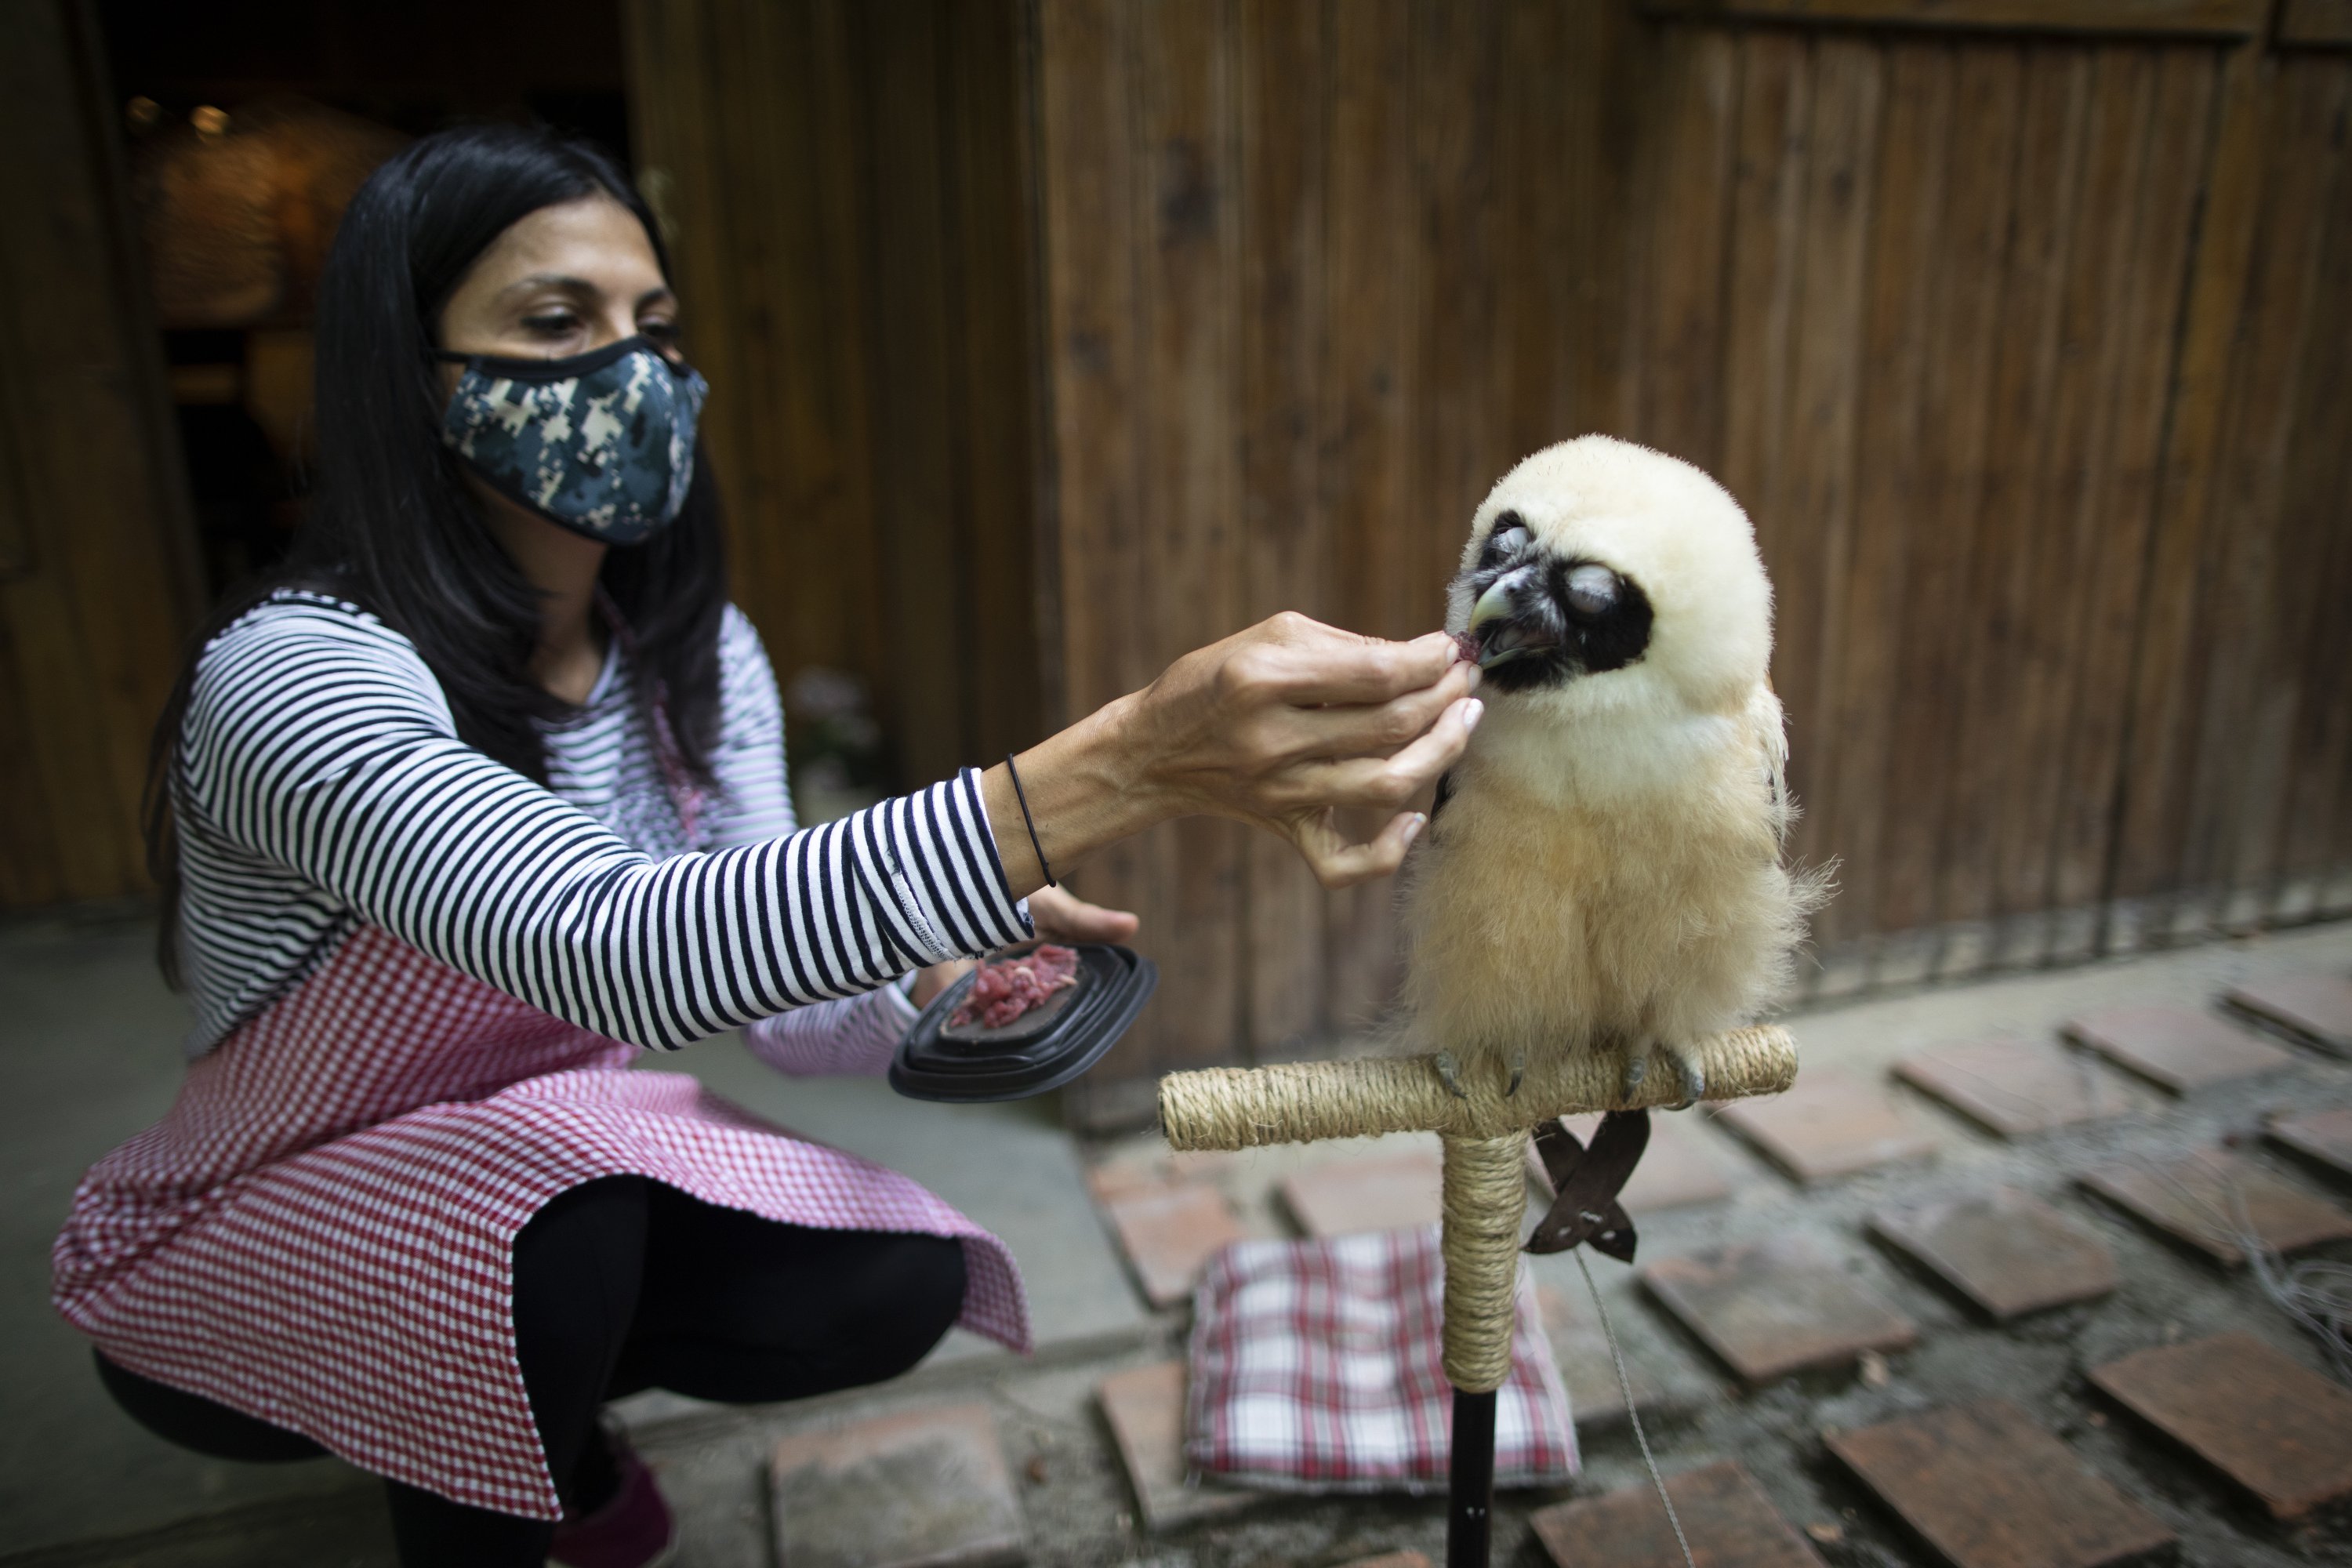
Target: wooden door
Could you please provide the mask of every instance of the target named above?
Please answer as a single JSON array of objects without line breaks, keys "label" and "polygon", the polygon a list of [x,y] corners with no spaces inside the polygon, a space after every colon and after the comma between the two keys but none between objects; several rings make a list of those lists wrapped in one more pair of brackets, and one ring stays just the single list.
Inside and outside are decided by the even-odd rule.
[{"label": "wooden door", "polygon": [[0,250],[0,910],[121,896],[147,889],[138,820],[151,731],[169,689],[201,593],[156,334],[131,249],[112,103],[89,14],[76,0],[25,0],[0,13],[0,210],[11,215]]}]

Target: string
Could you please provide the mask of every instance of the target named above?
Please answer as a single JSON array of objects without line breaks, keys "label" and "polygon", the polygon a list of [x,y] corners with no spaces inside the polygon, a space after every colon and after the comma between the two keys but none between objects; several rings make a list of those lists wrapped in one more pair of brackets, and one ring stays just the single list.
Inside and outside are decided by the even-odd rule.
[{"label": "string", "polygon": [[1648,1472],[1664,1507],[1686,1568],[1696,1568],[1695,1560],[1640,1421],[1623,1357],[1604,1305],[1580,1247],[1572,1252],[1593,1303],[1609,1348],[1627,1413]]},{"label": "string", "polygon": [[1058,887],[1045,855],[1015,764],[1013,752],[1007,752],[1005,763],[1016,795],[1041,871],[1048,887]]}]

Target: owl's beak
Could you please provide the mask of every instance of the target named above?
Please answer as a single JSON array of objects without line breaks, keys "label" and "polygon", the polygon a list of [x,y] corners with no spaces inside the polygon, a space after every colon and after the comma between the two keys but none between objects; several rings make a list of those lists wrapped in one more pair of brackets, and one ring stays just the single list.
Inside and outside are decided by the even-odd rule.
[{"label": "owl's beak", "polygon": [[1491,584],[1474,604],[1467,626],[1468,634],[1477,640],[1479,668],[1486,670],[1520,656],[1559,646],[1548,615],[1527,613],[1537,607],[1529,602],[1540,595],[1543,577],[1541,567],[1531,564],[1505,574]]}]

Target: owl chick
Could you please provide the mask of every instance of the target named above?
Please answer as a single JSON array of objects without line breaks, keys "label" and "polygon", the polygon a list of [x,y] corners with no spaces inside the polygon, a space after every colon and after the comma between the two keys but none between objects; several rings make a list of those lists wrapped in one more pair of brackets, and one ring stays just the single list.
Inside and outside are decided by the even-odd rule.
[{"label": "owl chick", "polygon": [[1467,752],[1444,780],[1409,881],[1404,912],[1411,948],[1404,994],[1415,1041],[1439,1049],[1439,1068],[1457,1095],[1464,1071],[1505,1072],[1515,1093],[1530,1052],[1611,1052],[1630,1093],[1658,1054],[1675,1070],[1686,1102],[1706,1092],[1696,1043],[1752,1019],[1782,987],[1821,884],[1783,867],[1782,844],[1790,816],[1782,710],[1768,682],[1771,595],[1746,515],[1725,490],[1695,467],[1637,445],[1594,435],[1541,450],[1507,473],[1479,508],[1449,595],[1448,627],[1481,664],[1486,712]]}]

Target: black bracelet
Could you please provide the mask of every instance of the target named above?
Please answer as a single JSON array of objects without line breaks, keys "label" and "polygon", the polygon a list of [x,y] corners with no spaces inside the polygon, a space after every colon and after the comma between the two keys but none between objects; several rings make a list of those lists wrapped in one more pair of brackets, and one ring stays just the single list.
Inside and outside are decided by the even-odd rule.
[{"label": "black bracelet", "polygon": [[1013,760],[1013,753],[1007,752],[1005,761],[1034,851],[1048,887],[1058,887],[1044,852],[1037,833]]}]

